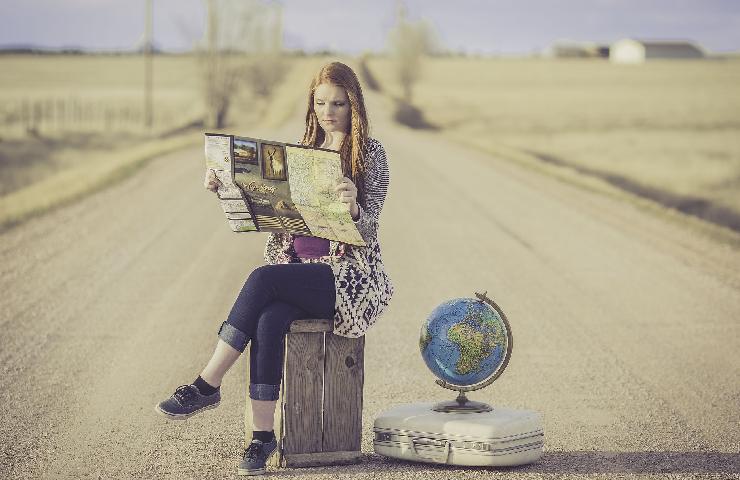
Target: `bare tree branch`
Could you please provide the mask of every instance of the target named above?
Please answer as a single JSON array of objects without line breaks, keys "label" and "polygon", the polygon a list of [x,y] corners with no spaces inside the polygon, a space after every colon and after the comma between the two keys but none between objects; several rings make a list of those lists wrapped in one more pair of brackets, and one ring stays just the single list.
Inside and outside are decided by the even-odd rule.
[{"label": "bare tree branch", "polygon": [[424,21],[411,22],[407,20],[405,6],[399,1],[397,16],[397,22],[394,28],[389,34],[389,44],[391,52],[395,59],[395,71],[402,88],[403,101],[411,103],[413,86],[419,79],[421,72],[421,60],[423,56],[433,52],[437,44],[434,31],[430,24]]},{"label": "bare tree branch", "polygon": [[286,69],[282,54],[282,8],[278,3],[259,0],[205,0],[208,13],[208,22],[205,35],[206,41],[199,49],[199,61],[204,82],[204,93],[206,108],[206,124],[210,127],[219,129],[225,127],[230,107],[237,94],[243,90],[257,98],[267,98],[283,79]]}]

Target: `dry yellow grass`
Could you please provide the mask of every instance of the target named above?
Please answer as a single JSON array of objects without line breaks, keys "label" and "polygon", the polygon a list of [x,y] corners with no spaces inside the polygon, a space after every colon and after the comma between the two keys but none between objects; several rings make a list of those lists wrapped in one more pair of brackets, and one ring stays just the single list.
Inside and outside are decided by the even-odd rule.
[{"label": "dry yellow grass", "polygon": [[[138,125],[115,125],[109,129],[98,121],[65,125],[40,125],[38,136],[29,137],[20,125],[3,125],[2,115],[21,101],[75,98],[84,104],[99,104],[105,107],[132,104],[143,106],[143,59],[135,56],[0,56],[0,203],[0,231],[29,217],[72,201],[127,176],[155,156],[202,141],[201,132],[185,132],[174,137],[160,138],[157,133],[185,124],[202,116],[203,106],[197,60],[192,56],[154,57],[154,98],[155,124],[153,132],[148,132]],[[277,126],[291,115],[299,94],[303,96],[312,73],[324,59],[310,57],[290,60],[285,81],[271,99],[256,100],[245,93],[236,97],[230,116],[229,133],[245,131],[257,121],[266,126]]]},{"label": "dry yellow grass", "polygon": [[[105,123],[94,117],[95,113],[101,114],[102,108],[118,113],[127,107],[134,115],[143,116],[144,102],[144,57],[132,55],[111,56],[107,55],[10,55],[0,57],[0,127],[5,137],[24,133],[17,124],[2,122],[10,114],[20,112],[24,103],[33,105],[38,102],[67,102],[67,116],[73,116],[70,110],[74,101],[82,111],[82,122],[71,118],[67,122],[66,129],[102,132],[106,127]],[[204,109],[200,94],[200,80],[195,58],[187,56],[156,56],[153,61],[153,100],[154,130],[158,132],[180,125],[199,117]],[[142,122],[133,121],[114,125],[116,130],[124,129],[144,132]],[[42,133],[50,134],[60,130],[57,125],[43,122],[40,129]]]},{"label": "dry yellow grass", "polygon": [[[171,138],[161,141],[144,143],[113,152],[106,151],[88,152],[71,166],[0,198],[0,232],[33,216],[64,205],[105,187],[129,175],[154,157],[192,145],[201,140],[201,134],[192,134]],[[102,156],[105,160],[99,161]]]},{"label": "dry yellow grass", "polygon": [[[740,213],[740,87],[740,61],[660,61],[638,66],[620,66],[597,60],[565,60],[523,59],[519,60],[450,58],[428,60],[424,63],[422,79],[415,89],[413,102],[422,109],[427,119],[457,140],[495,152],[509,149],[569,165],[640,188],[665,192],[667,196],[695,197]],[[386,92],[398,97],[401,88],[393,80],[392,63],[386,59],[373,59],[368,64]]]}]

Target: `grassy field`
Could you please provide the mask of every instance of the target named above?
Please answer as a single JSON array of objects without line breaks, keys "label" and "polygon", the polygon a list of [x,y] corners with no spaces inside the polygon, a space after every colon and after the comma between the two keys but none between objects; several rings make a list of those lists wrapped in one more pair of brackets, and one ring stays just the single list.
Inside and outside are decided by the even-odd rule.
[{"label": "grassy field", "polygon": [[[509,151],[521,152],[546,163],[571,166],[578,171],[603,178],[615,185],[685,211],[740,229],[740,61],[658,61],[640,66],[620,66],[597,60],[502,59],[429,59],[424,62],[422,78],[415,88],[412,103],[422,110],[427,120],[455,139],[497,153]],[[391,60],[375,58],[367,62],[370,70],[388,95],[400,97],[400,89],[394,78]]]},{"label": "grassy field", "polygon": [[[639,66],[620,66],[597,60],[491,59],[438,58],[425,60],[412,102],[448,137],[511,159],[525,157],[543,165],[563,165],[638,194],[740,230],[740,87],[740,61],[662,61]],[[137,160],[128,153],[148,156],[183,144],[171,139],[164,143],[162,135],[202,117],[203,109],[200,74],[196,58],[189,56],[158,56],[154,58],[154,129],[143,128],[144,62],[140,56],[54,56],[20,55],[0,58],[0,214],[13,210],[20,219],[30,207],[18,209],[17,198],[24,198],[23,190],[57,175],[111,158]],[[326,57],[291,58],[287,76],[272,100],[259,102],[245,94],[238,97],[231,111],[229,130],[243,129],[256,120],[277,125],[288,117],[297,97],[304,94],[308,78]],[[371,58],[367,64],[386,95],[399,97],[400,91],[389,59]],[[79,185],[94,184],[84,178]]]},{"label": "grassy field", "polygon": [[140,56],[69,55],[0,55],[0,173],[0,196],[4,196],[96,157],[132,148],[157,139],[159,135],[199,118],[204,110],[198,93],[199,85],[196,60],[189,57],[155,57],[154,64],[153,126],[148,130],[144,125],[144,60]]},{"label": "grassy field", "polygon": [[[37,122],[40,131],[50,134],[60,130],[69,130],[98,132],[110,129],[140,133],[143,127],[145,66],[143,57],[134,55],[9,55],[0,57],[0,123],[6,136],[25,133],[19,127],[31,120]],[[153,99],[154,131],[158,132],[181,124],[188,119],[193,120],[203,113],[203,105],[199,94],[200,80],[196,58],[187,56],[155,56],[153,63]],[[64,115],[55,115],[58,119],[46,121],[49,109],[65,108]],[[25,117],[26,122],[20,122],[25,110]]]},{"label": "grassy field", "polygon": [[[202,127],[182,128],[203,118],[204,109],[201,75],[197,59],[192,56],[155,56],[153,63],[153,101],[154,123],[151,129],[145,128],[143,122],[144,98],[144,61],[142,57],[131,55],[116,56],[9,55],[0,57],[0,231],[34,214],[65,203],[119,179],[140,167],[149,159],[168,151],[201,142]],[[284,82],[277,86],[273,98],[258,99],[245,92],[237,95],[231,108],[227,128],[231,132],[246,128],[258,119],[264,125],[278,125],[290,115],[299,95],[304,95],[308,79],[324,58],[308,57],[290,60]]]}]

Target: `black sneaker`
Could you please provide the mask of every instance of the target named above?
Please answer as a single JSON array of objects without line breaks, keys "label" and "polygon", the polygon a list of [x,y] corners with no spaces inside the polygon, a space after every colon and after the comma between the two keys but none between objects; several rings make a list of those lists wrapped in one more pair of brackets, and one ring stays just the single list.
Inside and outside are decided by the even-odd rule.
[{"label": "black sneaker", "polygon": [[172,396],[158,404],[155,408],[157,412],[171,419],[179,420],[183,420],[200,412],[209,409],[216,408],[220,402],[220,389],[211,395],[202,395],[195,385],[190,384],[178,387]]},{"label": "black sneaker", "polygon": [[277,449],[277,441],[274,437],[270,442],[266,443],[256,439],[253,439],[245,451],[243,460],[240,463],[238,470],[238,475],[258,475],[266,473],[266,464],[271,455],[275,453]]}]

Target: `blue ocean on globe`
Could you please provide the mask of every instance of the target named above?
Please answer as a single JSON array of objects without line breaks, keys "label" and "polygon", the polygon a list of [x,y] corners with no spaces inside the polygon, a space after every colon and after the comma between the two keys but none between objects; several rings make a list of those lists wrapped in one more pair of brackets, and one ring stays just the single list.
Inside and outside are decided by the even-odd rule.
[{"label": "blue ocean on globe", "polygon": [[422,327],[420,338],[420,348],[423,359],[430,370],[440,379],[455,386],[471,386],[482,382],[496,373],[504,360],[507,346],[507,328],[497,311],[483,301],[470,298],[457,298],[441,304],[433,310]]}]

